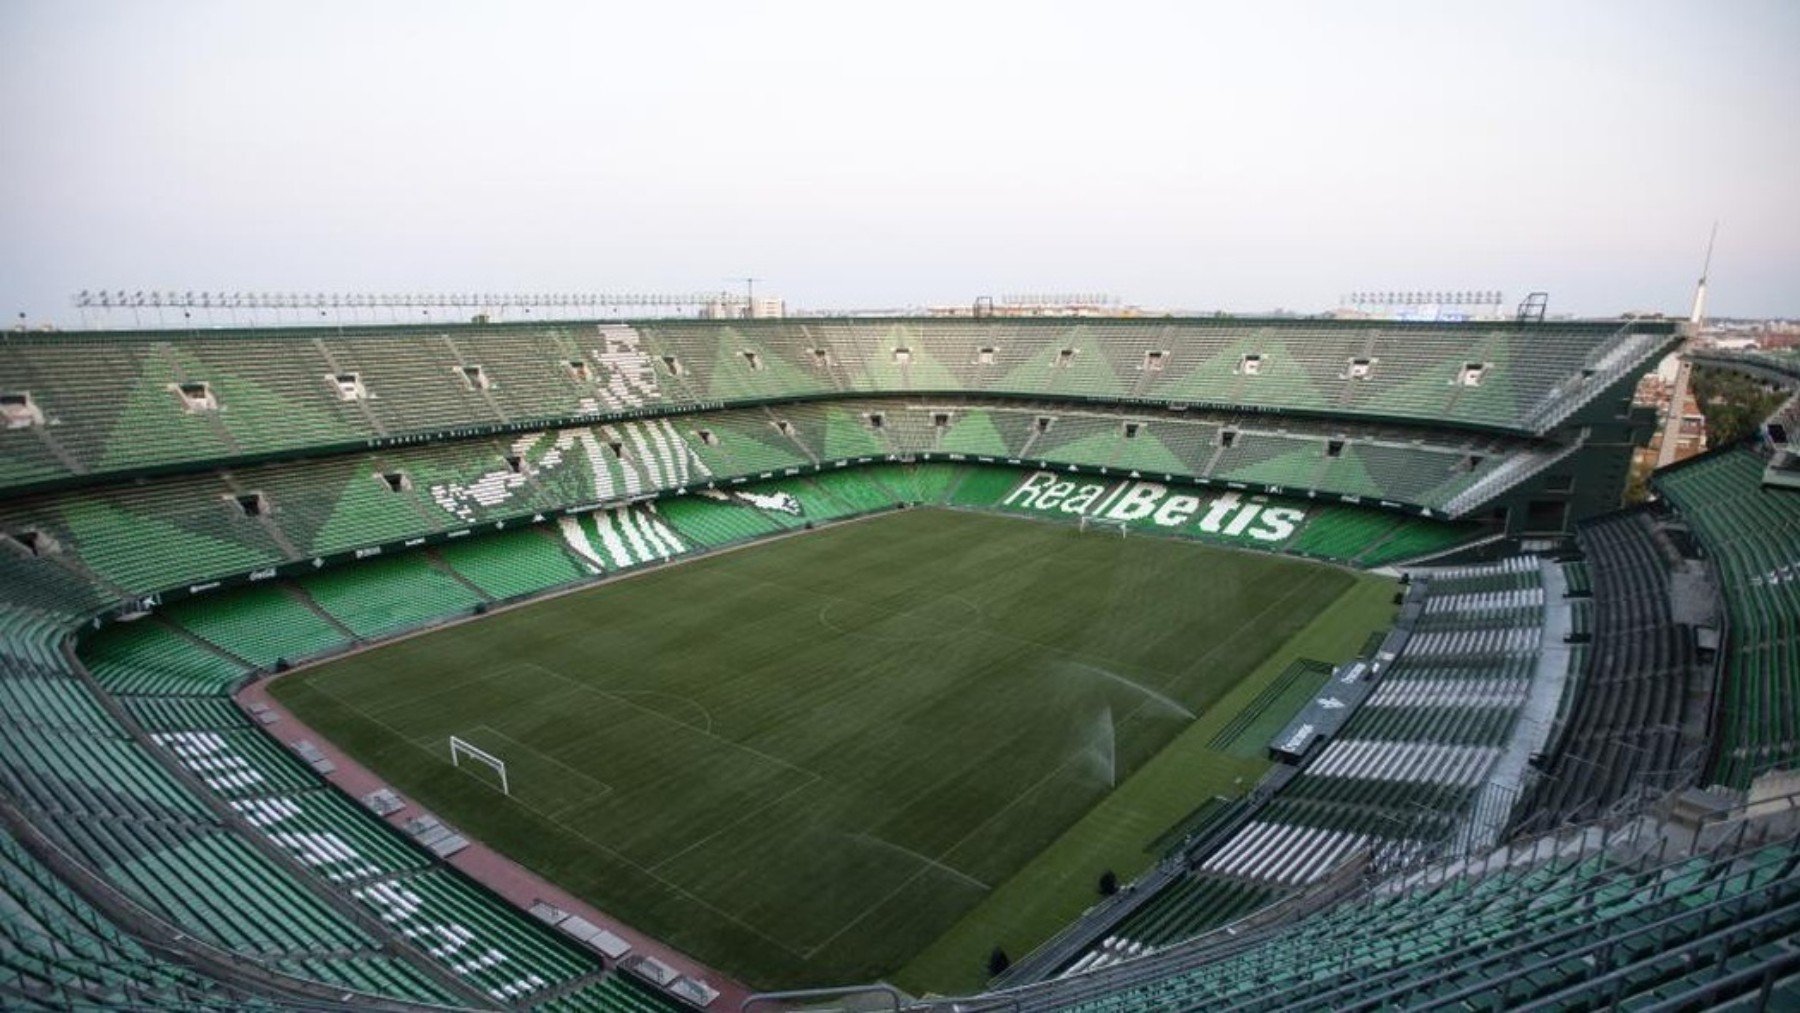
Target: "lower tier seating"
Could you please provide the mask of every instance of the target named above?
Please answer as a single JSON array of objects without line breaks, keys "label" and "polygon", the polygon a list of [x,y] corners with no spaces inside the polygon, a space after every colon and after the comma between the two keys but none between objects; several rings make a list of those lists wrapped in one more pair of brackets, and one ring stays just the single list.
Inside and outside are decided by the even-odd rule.
[{"label": "lower tier seating", "polygon": [[375,637],[446,616],[467,612],[483,599],[476,591],[436,566],[421,553],[411,553],[366,561],[354,567],[329,570],[298,580],[299,587],[329,615],[361,638]]},{"label": "lower tier seating", "polygon": [[1538,664],[1546,607],[1537,561],[1518,558],[1487,565],[1419,571],[1421,613],[1402,652],[1374,675],[1373,688],[1334,736],[1305,755],[1296,773],[1275,791],[1272,798],[1187,859],[1188,872],[1127,918],[1073,965],[1078,970],[1102,968],[1202,932],[1320,882],[1348,863],[1365,859],[1377,868],[1413,865],[1428,856],[1478,846],[1486,832],[1475,827],[1473,812],[1504,754],[1517,748],[1512,741]]},{"label": "lower tier seating", "polygon": [[592,569],[579,563],[544,529],[529,528],[484,535],[449,543],[436,550],[442,561],[458,574],[496,600],[535,594],[547,589],[580,581],[591,575]]},{"label": "lower tier seating", "polygon": [[[51,846],[99,877],[136,916],[164,926],[158,938],[250,964],[311,994],[358,1006],[357,996],[459,1006],[484,1001],[530,1002],[533,997],[604,981],[599,960],[450,873],[269,741],[225,696],[249,670],[218,648],[155,617],[109,627],[90,641],[94,682],[82,677],[55,646],[73,618],[29,615],[10,603],[0,608],[0,694],[21,704],[0,712],[0,802],[30,821]],[[0,982],[0,1006],[159,1008],[252,1007],[266,1001],[266,983],[254,998],[239,988],[152,956],[38,867],[9,837],[0,838],[0,962],[11,974]],[[294,644],[249,634],[256,624],[295,616],[293,589],[257,587],[222,624],[195,624],[260,658],[290,651]],[[673,1002],[651,998],[641,1008],[673,1009]],[[104,705],[112,689],[118,712]]]},{"label": "lower tier seating", "polygon": [[[254,1001],[248,993],[231,988],[151,952],[89,904],[10,836],[0,833],[0,999],[8,1008],[41,1009],[107,1008],[172,1009],[238,1009]],[[430,1001],[448,998],[426,986],[414,993]]]},{"label": "lower tier seating", "polygon": [[163,610],[161,615],[233,656],[258,667],[273,667],[277,661],[313,656],[345,643],[342,632],[281,587],[245,588],[227,596],[217,596],[176,603]]}]

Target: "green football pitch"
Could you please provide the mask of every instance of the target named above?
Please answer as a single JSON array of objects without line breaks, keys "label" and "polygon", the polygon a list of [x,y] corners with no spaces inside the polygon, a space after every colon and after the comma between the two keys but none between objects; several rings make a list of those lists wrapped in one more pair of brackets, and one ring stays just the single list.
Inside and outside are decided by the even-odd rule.
[{"label": "green football pitch", "polygon": [[[1119,536],[982,514],[908,510],[656,570],[378,648],[278,680],[273,692],[305,721],[441,816],[615,916],[761,988],[892,978],[916,988],[968,985],[991,943],[967,918],[989,919],[1008,881],[1057,847],[1091,810],[1127,795],[1128,782],[1179,737],[1221,723],[1271,667],[1286,641],[1357,598],[1333,643],[1361,642],[1384,582],[1322,565],[1171,540]],[[1222,784],[1260,772],[1260,762],[1194,749],[1185,769],[1163,777],[1166,817],[1130,829],[1136,852]],[[949,982],[907,981],[903,967],[930,948],[941,951],[954,926],[968,940]],[[449,764],[452,734],[506,761],[511,797],[480,764]],[[1091,903],[1092,881],[1081,881],[1047,909]]]}]

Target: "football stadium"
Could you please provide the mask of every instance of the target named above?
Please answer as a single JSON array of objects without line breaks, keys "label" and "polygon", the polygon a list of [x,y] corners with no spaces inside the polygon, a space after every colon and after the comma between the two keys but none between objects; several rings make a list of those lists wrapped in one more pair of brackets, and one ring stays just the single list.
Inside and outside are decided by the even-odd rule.
[{"label": "football stadium", "polygon": [[[1633,452],[1657,424],[1633,389],[1690,331],[1669,319],[1405,321],[1275,317],[839,317],[16,331],[0,336],[0,856],[8,1007],[598,1010],[859,1009],[1746,1009],[1800,1003],[1800,494],[1784,481],[1792,407],[1755,435],[1655,472],[1650,501],[1621,509]],[[1792,356],[1709,353],[1708,361],[1791,391],[1800,381]]]}]

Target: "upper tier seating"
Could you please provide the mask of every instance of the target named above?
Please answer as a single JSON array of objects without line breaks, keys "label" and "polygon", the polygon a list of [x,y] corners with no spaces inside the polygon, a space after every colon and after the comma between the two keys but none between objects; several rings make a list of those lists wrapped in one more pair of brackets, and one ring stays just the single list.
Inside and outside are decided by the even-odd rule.
[{"label": "upper tier seating", "polygon": [[0,488],[84,475],[362,446],[372,442],[482,427],[492,431],[591,417],[618,418],[732,404],[854,394],[981,394],[1109,401],[1172,402],[1237,410],[1314,414],[1540,434],[1601,389],[1673,342],[1668,323],[1426,324],[1217,318],[1065,321],[849,320],[521,324],[210,332],[16,333],[0,337],[0,392],[29,407],[41,423],[0,430]]}]

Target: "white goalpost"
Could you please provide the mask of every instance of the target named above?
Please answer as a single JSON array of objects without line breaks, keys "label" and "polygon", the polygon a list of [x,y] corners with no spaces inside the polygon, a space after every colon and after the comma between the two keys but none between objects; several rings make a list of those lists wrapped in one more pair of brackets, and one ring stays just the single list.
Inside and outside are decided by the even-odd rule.
[{"label": "white goalpost", "polygon": [[453,767],[460,769],[460,759],[465,755],[486,765],[498,773],[503,793],[510,797],[510,790],[506,763],[499,758],[452,734],[449,741]]},{"label": "white goalpost", "polygon": [[1109,530],[1116,529],[1118,535],[1122,538],[1128,537],[1128,524],[1123,521],[1112,521],[1096,519],[1083,513],[1079,518],[1078,530],[1084,534],[1092,528],[1097,527],[1102,530]]}]

